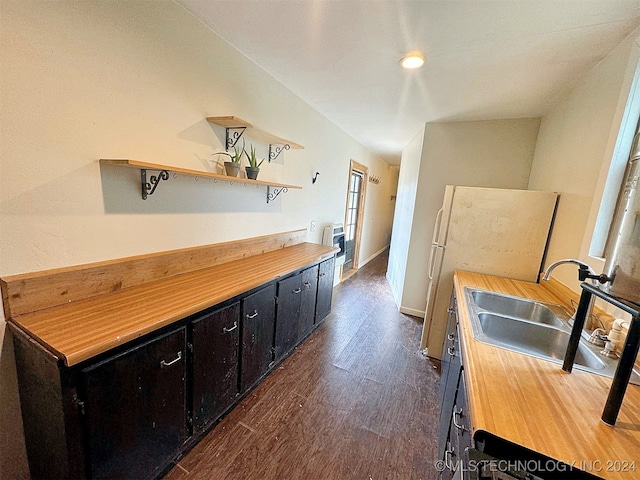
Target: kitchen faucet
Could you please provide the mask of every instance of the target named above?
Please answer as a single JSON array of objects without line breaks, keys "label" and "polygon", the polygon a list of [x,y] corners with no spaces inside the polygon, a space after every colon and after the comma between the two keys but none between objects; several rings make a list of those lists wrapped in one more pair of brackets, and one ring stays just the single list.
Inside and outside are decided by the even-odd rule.
[{"label": "kitchen faucet", "polygon": [[[578,266],[579,270],[579,280],[583,281],[589,279],[594,286],[597,286],[596,280],[600,283],[605,283],[609,278],[605,275],[597,275],[593,269],[587,264],[576,259],[564,259],[555,262],[548,266],[542,279],[548,281],[553,270],[560,265],[567,264],[573,264]],[[595,296],[592,295],[587,309],[586,316],[587,321],[591,317],[595,300]],[[577,310],[575,310],[571,318],[570,324],[573,324]]]}]

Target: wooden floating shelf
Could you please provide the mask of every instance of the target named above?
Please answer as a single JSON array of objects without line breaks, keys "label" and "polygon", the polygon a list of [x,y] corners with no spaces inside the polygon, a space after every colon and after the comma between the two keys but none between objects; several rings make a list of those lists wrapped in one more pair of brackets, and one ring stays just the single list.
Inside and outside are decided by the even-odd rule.
[{"label": "wooden floating shelf", "polygon": [[259,180],[253,180],[241,177],[233,177],[221,174],[217,174],[209,172],[157,164],[135,160],[125,159],[101,159],[99,164],[121,166],[141,169],[156,170],[165,170],[170,172],[190,175],[210,178],[241,183],[254,184],[277,187],[286,187],[292,189],[300,189],[303,187]]},{"label": "wooden floating shelf", "polygon": [[[267,203],[274,199],[282,192],[286,193],[290,189],[302,189],[302,187],[274,182],[259,180],[255,180],[239,177],[234,177],[203,171],[170,166],[127,159],[99,159],[100,165],[111,165],[123,167],[139,169],[141,173],[142,199],[145,199],[154,192],[157,186],[161,180],[168,180],[169,176],[169,172],[173,173],[214,179],[214,181],[225,181],[231,184],[238,183],[249,185],[263,186],[267,187]],[[149,183],[146,179],[146,170],[152,170],[161,172],[158,176],[152,176]]]},{"label": "wooden floating shelf", "polygon": [[207,117],[207,121],[226,128],[226,148],[232,148],[244,133],[246,132],[248,136],[258,141],[263,142],[269,145],[269,154],[268,161],[270,162],[276,158],[283,150],[294,149],[305,149],[302,145],[268,133],[255,127],[250,123],[244,120],[234,116],[222,116],[218,117]]}]

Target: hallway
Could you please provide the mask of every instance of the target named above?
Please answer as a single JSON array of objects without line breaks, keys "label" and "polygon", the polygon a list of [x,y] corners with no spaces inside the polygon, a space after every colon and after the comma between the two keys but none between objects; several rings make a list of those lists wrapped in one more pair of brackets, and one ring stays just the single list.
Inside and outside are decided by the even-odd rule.
[{"label": "hallway", "polygon": [[422,322],[398,312],[385,277],[388,256],[386,251],[367,264],[345,282],[334,288],[332,311],[321,326],[259,385],[166,475],[166,479],[293,480],[347,480],[432,479],[436,477],[434,465],[437,443],[439,375],[434,365],[418,352]]}]

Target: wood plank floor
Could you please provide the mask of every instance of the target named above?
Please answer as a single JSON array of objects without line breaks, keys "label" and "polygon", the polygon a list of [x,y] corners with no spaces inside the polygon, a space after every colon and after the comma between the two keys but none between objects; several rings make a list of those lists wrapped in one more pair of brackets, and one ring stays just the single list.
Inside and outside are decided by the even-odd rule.
[{"label": "wood plank floor", "polygon": [[320,327],[261,383],[167,474],[166,479],[292,480],[303,479],[349,480],[436,479],[434,464],[437,443],[439,367],[419,353],[421,320],[398,313],[385,277],[388,254],[383,253],[334,289],[332,312]]}]

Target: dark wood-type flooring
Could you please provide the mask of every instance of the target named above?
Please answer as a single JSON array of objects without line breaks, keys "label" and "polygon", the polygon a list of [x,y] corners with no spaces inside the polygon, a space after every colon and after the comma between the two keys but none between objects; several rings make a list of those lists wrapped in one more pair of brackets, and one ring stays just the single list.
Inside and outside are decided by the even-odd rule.
[{"label": "dark wood-type flooring", "polygon": [[178,479],[343,480],[436,479],[435,460],[437,442],[439,373],[437,367],[419,352],[421,320],[398,313],[386,280],[387,253],[383,253],[334,289],[332,312],[320,327],[264,380],[166,475],[165,479]]}]

